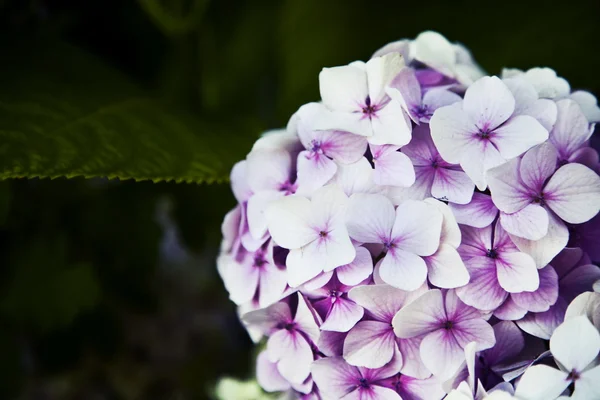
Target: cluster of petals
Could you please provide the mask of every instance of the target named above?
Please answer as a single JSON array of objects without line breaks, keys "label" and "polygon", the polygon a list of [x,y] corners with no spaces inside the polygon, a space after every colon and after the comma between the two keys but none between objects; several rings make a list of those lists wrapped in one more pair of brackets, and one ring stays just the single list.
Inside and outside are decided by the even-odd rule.
[{"label": "cluster of petals", "polygon": [[237,206],[226,215],[222,227],[223,240],[216,267],[252,341],[266,344],[257,359],[257,381],[266,392],[281,392],[285,399],[438,400],[600,398],[600,333],[600,269],[595,263],[600,262],[600,160],[590,141],[600,114],[596,98],[586,91],[572,91],[567,81],[548,68],[506,69],[498,76],[486,76],[463,45],[452,43],[436,32],[426,31],[413,40],[401,40],[382,47],[369,61],[323,69],[319,76],[321,100],[301,106],[284,129],[269,131],[258,139],[247,156],[232,168],[231,183]]}]

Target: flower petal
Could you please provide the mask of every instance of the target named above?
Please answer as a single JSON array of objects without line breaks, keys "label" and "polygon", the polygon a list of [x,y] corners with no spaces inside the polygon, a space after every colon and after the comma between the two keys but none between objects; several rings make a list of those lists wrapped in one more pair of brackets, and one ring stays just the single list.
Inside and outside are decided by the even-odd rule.
[{"label": "flower petal", "polygon": [[347,334],[344,344],[343,354],[344,358],[349,364],[369,368],[381,368],[392,359],[396,345],[395,338],[393,331],[388,323],[376,321],[361,321]]},{"label": "flower petal", "polygon": [[505,290],[510,293],[531,292],[539,288],[539,274],[534,260],[527,254],[519,252],[511,252],[509,253],[504,253],[496,259],[496,267],[499,285]]},{"label": "flower petal", "polygon": [[266,392],[274,392],[283,391],[290,388],[290,383],[286,379],[282,377],[277,368],[277,364],[269,361],[266,351],[264,351],[259,354],[257,358],[256,377],[259,384]]},{"label": "flower petal", "polygon": [[388,54],[378,57],[371,58],[366,64],[366,72],[368,80],[368,89],[371,102],[375,104],[379,103],[385,96],[385,90],[404,67],[404,61],[400,54],[396,53],[388,53]]},{"label": "flower petal", "polygon": [[467,204],[472,198],[475,186],[472,180],[462,171],[445,168],[438,168],[436,171],[431,191],[433,197],[447,201],[460,204]]},{"label": "flower petal", "polygon": [[395,218],[395,213],[393,205],[388,198],[382,195],[372,194],[355,194],[350,198],[346,215],[346,224],[350,237],[359,242],[366,243],[381,243],[390,236]]},{"label": "flower petal", "polygon": [[322,140],[321,147],[325,155],[343,164],[351,164],[357,161],[365,154],[367,147],[367,142],[364,137],[346,132],[338,131],[324,131],[322,134]]},{"label": "flower petal", "polygon": [[544,191],[547,205],[561,218],[567,222],[572,223],[582,223],[587,221],[594,217],[600,210],[600,177],[597,173],[586,167],[580,164],[567,164],[558,169],[545,186]]},{"label": "flower petal", "polygon": [[512,321],[521,319],[527,314],[528,310],[519,306],[513,299],[511,294],[506,300],[503,304],[494,310],[494,316],[501,320],[507,320]]},{"label": "flower petal", "polygon": [[472,84],[467,90],[464,97],[463,108],[471,120],[481,129],[495,129],[508,119],[512,114],[515,108],[515,99],[506,84],[493,75],[492,77],[482,77]]},{"label": "flower petal", "polygon": [[550,339],[553,331],[563,322],[567,303],[560,296],[557,301],[548,311],[537,313],[529,312],[523,319],[516,321],[519,328],[533,336],[546,340]]},{"label": "flower petal", "polygon": [[596,357],[600,351],[600,334],[586,316],[577,316],[568,319],[555,329],[550,340],[550,350],[554,356],[565,368],[569,372],[575,370],[579,372],[583,371]]},{"label": "flower petal", "polygon": [[436,199],[429,198],[424,200],[425,202],[434,206],[442,213],[443,218],[441,232],[440,242],[449,245],[454,248],[457,248],[461,242],[461,232],[450,207],[445,203]]},{"label": "flower petal", "polygon": [[482,318],[477,318],[456,322],[451,330],[457,342],[461,348],[465,348],[469,343],[474,342],[476,343],[476,350],[480,351],[492,348],[496,342],[494,331],[492,327]]},{"label": "flower petal", "polygon": [[369,93],[367,77],[365,70],[354,65],[349,65],[330,68],[323,68],[319,76],[320,93],[324,104],[331,110],[347,112],[357,111],[359,108],[356,104],[364,102]]},{"label": "flower petal", "polygon": [[313,353],[310,346],[301,334],[296,331],[280,330],[269,337],[267,344],[267,353],[270,361],[277,362],[277,368],[282,377],[292,383],[302,383],[309,376],[313,359]]},{"label": "flower petal", "polygon": [[484,356],[487,364],[493,366],[509,360],[519,355],[526,345],[522,331],[511,321],[500,321],[493,326],[494,336],[496,339],[496,344],[491,348],[485,351]]},{"label": "flower petal", "polygon": [[491,197],[482,193],[475,192],[469,204],[459,204],[449,203],[448,205],[452,211],[458,223],[478,228],[483,228],[488,226],[491,224],[498,214],[498,210],[494,204]]},{"label": "flower petal", "polygon": [[264,190],[278,190],[281,184],[288,181],[290,177],[290,173],[292,166],[292,159],[289,153],[283,150],[268,149],[270,150],[255,150],[248,154],[246,166],[246,177],[248,185],[254,193]]},{"label": "flower petal", "polygon": [[439,241],[443,219],[443,215],[435,206],[422,201],[408,200],[398,206],[396,210],[396,217],[392,232],[392,238],[398,240],[397,245],[398,249],[402,249],[424,257],[433,254],[439,246]]},{"label": "flower petal", "polygon": [[547,234],[548,230],[549,219],[547,211],[541,206],[532,203],[526,206],[522,209],[512,214],[501,212],[500,217],[500,222],[505,231],[519,237],[530,240],[538,240],[542,238]]},{"label": "flower petal", "polygon": [[452,333],[444,329],[439,329],[426,335],[421,343],[420,348],[421,357],[425,366],[440,380],[445,380],[451,377],[458,369],[465,358],[463,350],[457,342]]},{"label": "flower petal", "polygon": [[424,258],[428,268],[428,276],[431,283],[436,286],[442,288],[454,288],[466,285],[469,281],[469,273],[457,251],[452,247],[446,244],[441,244],[437,252],[430,256]]},{"label": "flower petal", "polygon": [[374,184],[373,177],[374,170],[366,159],[363,157],[353,164],[338,164],[337,172],[330,182],[330,184],[335,184],[339,186],[348,197],[355,193],[377,193],[381,191],[381,187]]},{"label": "flower petal", "polygon": [[413,253],[400,249],[392,249],[383,259],[379,271],[379,275],[384,282],[399,289],[410,291],[415,290],[421,286],[426,281],[427,273],[427,267],[423,259]]},{"label": "flower petal", "polygon": [[552,266],[548,265],[539,271],[539,279],[540,283],[538,289],[532,292],[513,293],[511,296],[515,303],[521,307],[529,311],[538,312],[543,312],[548,310],[550,306],[556,303],[558,296],[558,276]]},{"label": "flower petal", "polygon": [[574,392],[571,398],[574,399],[579,399],[583,400],[588,399],[600,398],[600,386],[597,384],[600,380],[600,365],[593,368],[582,373],[579,379],[576,383]]},{"label": "flower petal", "polygon": [[533,191],[539,193],[543,187],[545,182],[555,172],[557,164],[556,160],[558,155],[556,149],[551,143],[545,142],[527,151],[522,158],[519,168],[520,177],[525,185],[529,187]]},{"label": "flower petal", "polygon": [[465,172],[475,184],[479,190],[484,191],[487,187],[487,183],[486,176],[489,170],[505,163],[505,159],[499,153],[495,145],[488,141],[472,141],[470,148],[463,155],[460,161],[460,165]]},{"label": "flower petal", "polygon": [[585,91],[576,91],[571,93],[569,97],[573,100],[578,103],[582,110],[585,116],[590,123],[600,122],[600,110],[596,97],[590,93]]},{"label": "flower petal", "polygon": [[519,399],[536,400],[540,400],[555,399],[569,386],[570,382],[567,378],[567,374],[554,368],[544,365],[535,365],[528,368],[520,379],[515,392],[515,397]]},{"label": "flower petal", "polygon": [[[413,166],[409,157],[404,154],[394,150],[383,153],[381,157],[374,158],[375,171],[373,177],[375,183],[379,185],[386,185],[408,187],[412,185],[415,181],[415,172]],[[374,153],[377,151],[372,148],[380,146],[371,146]],[[389,146],[393,149],[397,149],[397,146]]]},{"label": "flower petal", "polygon": [[463,109],[462,103],[455,103],[451,105],[439,108],[434,114],[430,121],[430,126],[431,136],[435,145],[443,159],[449,163],[458,164],[461,160],[463,154],[468,147],[472,139],[472,132],[476,132],[477,128]]},{"label": "flower petal", "polygon": [[457,288],[456,292],[462,301],[471,306],[483,310],[493,310],[500,306],[508,297],[508,293],[502,288],[498,282],[497,274],[495,264],[491,258],[479,256],[474,257],[467,261],[466,265],[470,275],[470,282],[465,286]]},{"label": "flower petal", "polygon": [[358,285],[361,282],[368,278],[373,273],[373,261],[370,252],[365,248],[361,246],[356,247],[356,258],[350,263],[339,267],[335,270],[338,278],[341,283],[350,286]]},{"label": "flower petal", "polygon": [[303,151],[298,154],[297,165],[297,176],[298,194],[310,194],[317,189],[325,185],[335,174],[337,170],[337,166],[335,162],[322,154],[307,151]]},{"label": "flower petal", "polygon": [[528,189],[521,184],[519,169],[520,163],[520,159],[514,159],[506,163],[488,171],[487,178],[493,201],[496,207],[506,213],[513,213],[519,211],[531,202],[531,197]]},{"label": "flower petal", "polygon": [[368,311],[369,315],[376,320],[389,323],[395,315],[403,306],[416,297],[416,296],[410,293],[393,287],[388,285],[363,285],[351,289],[348,293],[348,298]]},{"label": "flower petal", "polygon": [[363,308],[351,301],[350,301],[341,297],[336,299],[332,306],[329,314],[324,322],[321,326],[321,330],[328,331],[346,332],[353,328],[356,324],[363,316],[364,312]]},{"label": "flower petal", "polygon": [[265,211],[265,215],[269,231],[275,242],[280,246],[289,249],[294,249],[299,248],[309,243],[315,239],[316,232],[310,227],[308,223],[311,216],[311,203],[307,198],[299,196],[288,196],[270,203]]},{"label": "flower petal", "polygon": [[350,365],[341,357],[326,357],[314,361],[311,370],[313,379],[322,395],[328,398],[340,399],[355,389],[356,383],[361,377],[357,368]]},{"label": "flower petal", "polygon": [[552,131],[550,133],[549,141],[555,146],[561,159],[566,161],[577,150],[585,145],[591,134],[589,127],[589,123],[582,111],[581,107],[574,101],[570,99],[564,99],[556,102],[558,111],[557,120]]},{"label": "flower petal", "polygon": [[396,101],[392,100],[376,113],[375,117],[371,119],[373,136],[368,137],[369,143],[376,145],[394,145],[403,146],[409,143],[411,138],[412,125],[409,118],[405,115],[401,105]]},{"label": "flower petal", "polygon": [[426,368],[421,359],[420,352],[420,344],[422,340],[422,337],[415,337],[408,339],[397,339],[398,347],[403,359],[403,363],[401,371],[402,374],[421,379],[425,379],[431,376],[431,372]]},{"label": "flower petal", "polygon": [[411,338],[432,332],[439,328],[442,321],[445,321],[445,313],[442,292],[436,288],[428,291],[415,300],[404,307],[394,317],[392,323],[396,336],[404,339]]}]

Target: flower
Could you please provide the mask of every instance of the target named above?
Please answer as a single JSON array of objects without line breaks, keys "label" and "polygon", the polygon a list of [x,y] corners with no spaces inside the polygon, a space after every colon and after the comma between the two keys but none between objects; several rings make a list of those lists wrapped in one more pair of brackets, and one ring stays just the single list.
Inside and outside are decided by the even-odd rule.
[{"label": "flower", "polygon": [[600,377],[600,366],[595,366],[594,360],[600,351],[600,334],[585,316],[578,316],[568,319],[557,328],[550,339],[550,350],[556,361],[559,369],[544,365],[536,365],[529,368],[522,377],[516,387],[515,397],[531,400],[555,399],[573,382],[575,387],[572,399],[591,399],[600,397],[600,388],[598,384]]},{"label": "flower", "polygon": [[414,290],[420,287],[425,281],[427,274],[427,267],[421,256],[432,255],[438,249],[443,215],[433,206],[421,201],[408,200],[402,204],[395,210],[390,200],[383,195],[363,194],[354,194],[349,200],[346,223],[350,237],[358,242],[382,245],[385,255],[378,270],[383,281],[395,287],[405,290]]},{"label": "flower", "polygon": [[353,261],[356,254],[355,249],[350,240],[344,221],[347,197],[339,188],[333,185],[327,185],[314,193],[311,200],[302,196],[289,196],[272,203],[266,211],[266,218],[269,231],[275,242],[280,246],[290,250],[286,260],[289,286],[296,287],[313,278],[323,271],[329,271]]},{"label": "flower", "polygon": [[[592,170],[580,164],[574,163],[566,164],[556,170],[557,162],[557,151],[551,143],[544,143],[530,150],[520,159],[515,159],[490,171],[488,177],[493,202],[503,213],[501,222],[504,229],[511,233],[511,237],[519,249],[531,255],[539,266],[544,266],[567,245],[569,235],[567,228],[563,221],[571,223],[584,223],[597,214],[600,209],[600,177]],[[538,241],[549,234],[548,240]]]},{"label": "flower", "polygon": [[404,62],[398,53],[391,53],[384,56],[373,58],[366,63],[356,62],[346,66],[323,69],[319,76],[320,90],[323,103],[321,116],[315,124],[315,128],[324,130],[331,129],[349,132],[366,137],[371,144],[382,145],[388,144],[401,146],[406,144],[410,141],[411,133],[411,126],[405,115],[399,102],[392,100],[386,93],[385,89],[404,66]]},{"label": "flower", "polygon": [[481,191],[487,187],[486,171],[518,156],[548,138],[548,132],[536,119],[527,115],[513,115],[515,110],[515,99],[505,83],[496,77],[482,77],[467,89],[463,101],[439,108],[430,120],[431,135],[436,146],[443,159],[450,163],[459,164]]},{"label": "flower", "polygon": [[423,336],[419,349],[423,363],[437,378],[444,380],[450,378],[456,371],[464,360],[464,347],[470,342],[477,342],[477,350],[484,350],[492,347],[495,343],[494,331],[490,325],[484,320],[481,312],[464,304],[453,290],[441,291],[436,288],[425,293],[415,300],[404,307],[397,313],[392,322],[395,334],[399,337],[405,339]]}]

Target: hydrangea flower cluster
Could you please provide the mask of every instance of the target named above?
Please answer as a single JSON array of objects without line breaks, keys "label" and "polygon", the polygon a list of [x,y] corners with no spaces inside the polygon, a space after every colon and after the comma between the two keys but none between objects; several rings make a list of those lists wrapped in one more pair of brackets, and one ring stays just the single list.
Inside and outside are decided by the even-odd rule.
[{"label": "hydrangea flower cluster", "polygon": [[600,399],[600,333],[600,293],[600,269],[592,263],[600,261],[600,161],[589,141],[600,113],[595,97],[584,91],[572,92],[567,81],[548,68],[503,71],[501,76],[486,76],[463,46],[451,43],[438,33],[427,31],[412,40],[394,42],[377,51],[370,60],[322,70],[319,77],[321,101],[302,106],[291,118],[286,129],[268,132],[256,142],[247,157],[233,168],[230,181],[238,204],[225,218],[218,270],[253,341],[267,343],[257,359],[257,380],[264,390],[299,399],[515,399],[524,400],[565,398]]}]

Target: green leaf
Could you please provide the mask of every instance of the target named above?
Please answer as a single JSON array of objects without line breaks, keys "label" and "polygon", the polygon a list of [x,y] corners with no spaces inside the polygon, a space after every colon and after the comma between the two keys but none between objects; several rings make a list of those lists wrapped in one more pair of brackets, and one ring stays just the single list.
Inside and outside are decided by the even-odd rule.
[{"label": "green leaf", "polygon": [[81,312],[89,309],[96,305],[100,295],[100,290],[92,267],[87,264],[69,264],[66,259],[66,244],[63,237],[59,236],[51,240],[37,239],[14,254],[13,268],[13,275],[9,282],[8,287],[3,288],[3,295],[0,301],[0,311],[12,320],[25,325],[43,330],[47,330],[67,325]]},{"label": "green leaf", "polygon": [[148,96],[117,71],[104,65],[99,60],[68,45],[45,44],[41,46],[17,45],[4,48],[17,48],[21,50],[6,55],[0,63],[0,164],[0,179],[13,178],[101,177],[142,180],[188,182],[208,182],[225,180],[234,161],[240,158],[247,141],[229,133],[220,132],[208,123],[186,112],[172,108]]}]

